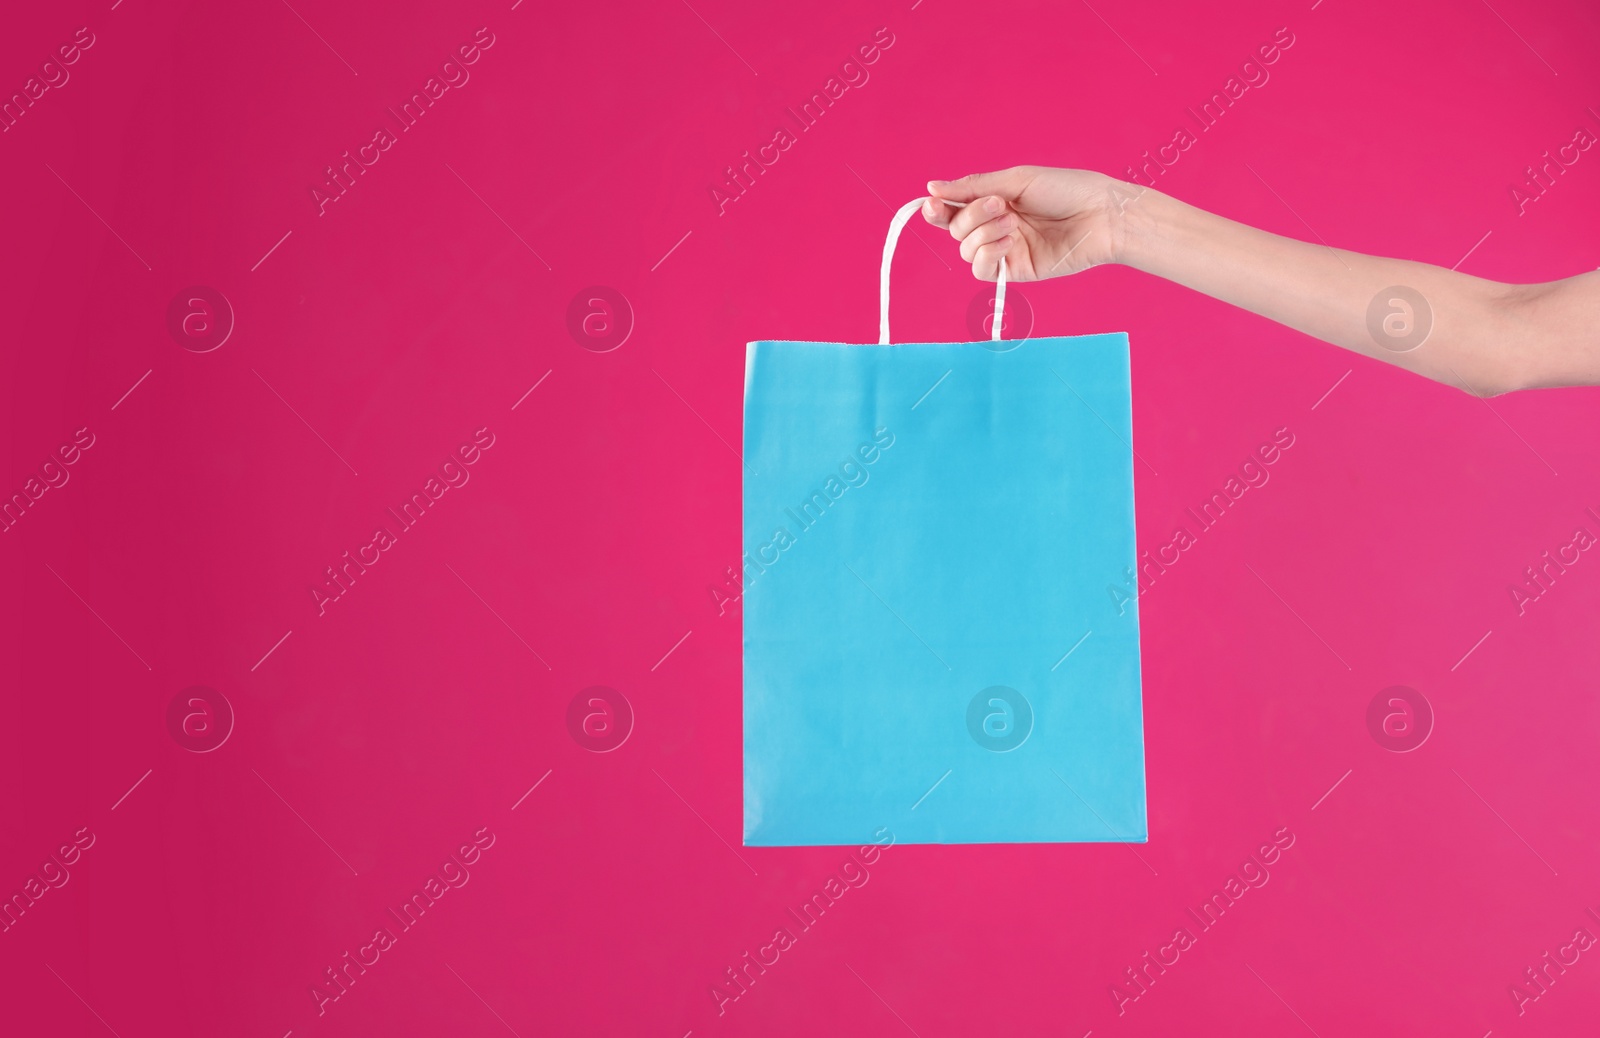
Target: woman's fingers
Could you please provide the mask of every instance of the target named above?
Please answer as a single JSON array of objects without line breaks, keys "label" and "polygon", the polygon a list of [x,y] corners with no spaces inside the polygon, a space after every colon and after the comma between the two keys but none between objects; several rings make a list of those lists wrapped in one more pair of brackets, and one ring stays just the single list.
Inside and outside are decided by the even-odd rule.
[{"label": "woman's fingers", "polygon": [[999,195],[1005,197],[1016,197],[1024,188],[1035,172],[1026,167],[1014,167],[1009,169],[991,173],[969,175],[954,181],[930,181],[927,186],[930,194],[938,198],[968,203],[985,195]]},{"label": "woman's fingers", "polygon": [[930,197],[923,203],[922,214],[927,222],[933,226],[941,228],[947,228],[952,220],[961,210],[957,207],[948,205],[941,201]]},{"label": "woman's fingers", "polygon": [[1009,208],[1005,200],[997,196],[988,196],[960,206],[954,205],[931,197],[923,203],[922,213],[927,222],[934,226],[948,229],[952,236],[959,241],[966,239],[979,227],[1008,213]]},{"label": "woman's fingers", "polygon": [[949,223],[949,233],[958,240],[963,240],[977,228],[1010,211],[1004,199],[992,195],[979,198],[958,211]]},{"label": "woman's fingers", "polygon": [[978,226],[1008,209],[1010,200],[1017,198],[1038,171],[1026,167],[1016,167],[998,172],[969,175],[953,181],[929,180],[927,187],[932,200],[923,206],[923,215],[931,225],[949,228],[953,236],[960,240]]},{"label": "woman's fingers", "polygon": [[979,248],[1002,238],[1017,228],[1017,217],[1008,213],[980,225],[961,238],[960,251],[963,260],[973,263]]},{"label": "woman's fingers", "polygon": [[923,215],[931,225],[948,228],[951,235],[961,243],[961,256],[972,265],[974,276],[985,281],[997,281],[1000,261],[1020,239],[1020,219],[1012,205],[1041,173],[1037,167],[1014,167],[996,172],[970,175],[954,181],[930,181],[927,186],[931,198],[923,207]]},{"label": "woman's fingers", "polygon": [[982,281],[997,281],[1000,259],[1010,251],[1016,240],[1014,235],[1009,234],[1003,237],[980,246],[975,252],[971,262],[974,276]]}]

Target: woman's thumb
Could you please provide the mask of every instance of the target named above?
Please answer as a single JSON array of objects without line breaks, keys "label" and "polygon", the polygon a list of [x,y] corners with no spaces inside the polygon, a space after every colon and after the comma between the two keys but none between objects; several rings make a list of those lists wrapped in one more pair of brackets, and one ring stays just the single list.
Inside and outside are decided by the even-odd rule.
[{"label": "woman's thumb", "polygon": [[927,187],[931,196],[940,199],[959,202],[970,202],[987,195],[996,195],[1008,199],[1014,197],[1020,190],[1022,185],[1018,170],[1013,169],[995,172],[969,175],[953,181],[929,181]]}]

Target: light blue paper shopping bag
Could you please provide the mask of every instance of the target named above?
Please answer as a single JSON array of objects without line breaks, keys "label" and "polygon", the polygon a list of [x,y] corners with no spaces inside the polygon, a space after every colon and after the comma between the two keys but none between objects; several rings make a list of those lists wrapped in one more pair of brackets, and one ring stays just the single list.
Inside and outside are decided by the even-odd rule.
[{"label": "light blue paper shopping bag", "polygon": [[854,844],[887,830],[901,843],[1144,842],[1146,823],[1137,600],[1107,593],[1125,586],[1136,563],[1128,338],[1124,333],[999,342],[1005,271],[998,286],[994,342],[889,345],[888,275],[895,239],[919,203],[910,203],[893,220],[882,267],[880,342],[876,345],[766,341],[749,343],[745,386],[744,579],[744,842],[751,846]]}]

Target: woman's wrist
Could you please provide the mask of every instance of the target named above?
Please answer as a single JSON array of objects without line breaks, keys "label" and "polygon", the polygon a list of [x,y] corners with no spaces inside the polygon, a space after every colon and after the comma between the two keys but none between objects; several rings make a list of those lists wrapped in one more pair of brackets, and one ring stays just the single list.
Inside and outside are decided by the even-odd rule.
[{"label": "woman's wrist", "polygon": [[1174,200],[1158,191],[1144,186],[1109,178],[1106,219],[1110,242],[1110,262],[1145,270],[1163,240],[1168,214],[1165,210]]}]

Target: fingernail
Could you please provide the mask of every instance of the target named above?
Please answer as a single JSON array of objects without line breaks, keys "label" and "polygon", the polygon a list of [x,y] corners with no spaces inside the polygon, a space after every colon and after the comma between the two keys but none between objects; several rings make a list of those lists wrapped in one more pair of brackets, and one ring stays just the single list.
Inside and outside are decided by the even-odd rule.
[{"label": "fingernail", "polygon": [[947,181],[937,180],[930,180],[927,184],[927,188],[931,194],[932,193],[939,188],[948,183]]},{"label": "fingernail", "polygon": [[1002,203],[999,198],[991,196],[985,200],[984,205],[985,211],[991,214],[1000,212],[1002,208]]}]

